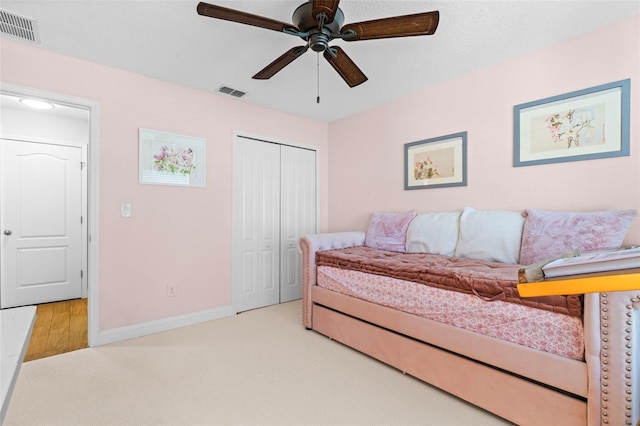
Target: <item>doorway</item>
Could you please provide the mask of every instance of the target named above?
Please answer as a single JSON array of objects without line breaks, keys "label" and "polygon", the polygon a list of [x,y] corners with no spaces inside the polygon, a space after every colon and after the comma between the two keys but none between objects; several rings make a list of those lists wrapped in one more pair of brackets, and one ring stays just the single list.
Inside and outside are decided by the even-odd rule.
[{"label": "doorway", "polygon": [[302,262],[297,240],[304,235],[317,232],[317,193],[317,153],[315,148],[242,135],[235,135],[233,149],[233,271],[234,307],[239,312],[298,299],[302,296]]},{"label": "doorway", "polygon": [[[0,94],[1,121],[0,132],[1,144],[10,141],[3,149],[10,144],[66,151],[71,155],[69,162],[78,163],[78,153],[80,153],[81,183],[81,198],[80,215],[76,220],[81,223],[80,248],[54,250],[49,253],[59,260],[70,256],[76,265],[79,251],[80,263],[80,298],[86,299],[88,315],[88,345],[93,346],[98,343],[98,252],[98,212],[97,207],[98,189],[99,127],[99,104],[94,101],[3,82]],[[23,104],[22,99],[35,99],[51,105],[49,113],[31,111]],[[34,250],[29,253],[29,261],[36,261],[45,250]],[[74,292],[57,297],[73,298],[77,296],[77,276],[73,281]],[[43,281],[51,280],[58,284],[67,280],[60,279],[62,271],[53,269],[58,275],[55,280],[45,277]],[[61,156],[55,151],[48,159],[58,159],[59,164],[66,162],[61,160],[66,154]],[[7,249],[5,240],[0,247],[0,256],[4,257]],[[3,224],[0,230],[0,238],[5,236],[4,230],[14,231]],[[27,282],[38,281],[44,277],[37,276],[29,276]],[[45,215],[41,209],[39,216],[50,219],[53,215]],[[5,281],[0,281],[0,287],[4,287],[8,279],[3,277]],[[5,189],[3,185],[2,197],[5,198]],[[56,239],[60,232],[54,232]],[[64,166],[52,166],[60,169]],[[42,233],[40,228],[36,234]],[[5,268],[3,264],[3,276]]]}]

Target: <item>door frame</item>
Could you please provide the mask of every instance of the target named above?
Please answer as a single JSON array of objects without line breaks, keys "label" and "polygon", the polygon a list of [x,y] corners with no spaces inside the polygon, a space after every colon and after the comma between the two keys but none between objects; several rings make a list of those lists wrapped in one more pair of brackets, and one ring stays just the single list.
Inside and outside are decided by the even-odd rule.
[{"label": "door frame", "polygon": [[[99,329],[99,164],[100,152],[99,137],[100,105],[98,101],[9,83],[1,82],[0,92],[8,95],[33,97],[49,101],[56,104],[62,104],[88,110],[89,114],[89,129],[88,142],[86,146],[87,154],[86,214],[87,220],[86,252],[87,256],[86,263],[87,267],[86,276],[88,304],[88,343],[90,347],[98,345]],[[6,135],[5,138],[21,140],[19,135]],[[41,141],[33,142],[52,143],[52,141]]]},{"label": "door frame", "polygon": [[[315,226],[316,232],[318,232],[320,221],[320,151],[319,147],[280,139],[273,138],[242,131],[234,130],[232,141],[232,176],[234,175],[237,156],[236,147],[241,139],[247,139],[254,140],[259,142],[283,145],[315,151],[316,155],[316,180],[316,205]],[[240,290],[240,285],[238,277],[238,272],[239,262],[237,258],[237,245],[238,237],[237,222],[238,212],[236,212],[236,194],[234,189],[234,182],[232,182],[232,305],[233,313],[238,314],[238,294]]]}]

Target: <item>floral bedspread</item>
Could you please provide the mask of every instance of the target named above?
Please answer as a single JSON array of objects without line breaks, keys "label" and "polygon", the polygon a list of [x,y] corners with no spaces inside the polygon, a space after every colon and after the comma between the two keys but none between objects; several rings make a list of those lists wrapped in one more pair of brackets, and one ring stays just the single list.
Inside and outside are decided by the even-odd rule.
[{"label": "floral bedspread", "polygon": [[347,295],[481,334],[573,359],[584,360],[584,341],[583,326],[581,318],[502,301],[488,302],[470,294],[450,291],[389,277],[326,266],[319,266],[317,277],[318,286]]}]

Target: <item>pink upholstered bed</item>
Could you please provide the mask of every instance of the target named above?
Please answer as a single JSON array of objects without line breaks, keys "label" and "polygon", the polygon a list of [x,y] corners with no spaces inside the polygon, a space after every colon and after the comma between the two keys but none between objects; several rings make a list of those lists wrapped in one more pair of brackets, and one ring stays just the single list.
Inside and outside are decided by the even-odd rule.
[{"label": "pink upholstered bed", "polygon": [[640,291],[584,295],[582,316],[573,316],[503,301],[486,301],[475,295],[427,286],[404,280],[330,266],[316,266],[316,252],[321,251],[365,245],[364,231],[311,235],[302,238],[300,244],[303,254],[303,325],[321,333],[518,424],[561,425],[635,425],[640,415],[637,370],[638,355],[632,351],[638,309],[640,305]]}]

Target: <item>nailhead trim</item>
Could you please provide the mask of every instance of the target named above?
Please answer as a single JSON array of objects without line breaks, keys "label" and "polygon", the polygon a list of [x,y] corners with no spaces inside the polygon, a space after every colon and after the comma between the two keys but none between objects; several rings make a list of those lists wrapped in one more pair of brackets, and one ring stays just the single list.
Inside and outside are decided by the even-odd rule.
[{"label": "nailhead trim", "polygon": [[[601,293],[600,301],[601,337],[601,355],[602,359],[601,366],[601,400],[605,402],[601,406],[601,422],[608,425],[608,389],[609,385],[608,364],[609,353],[608,338],[609,318],[608,297],[608,293]],[[633,304],[640,301],[640,295],[630,299],[630,304],[624,305],[627,310],[625,315],[628,319],[624,322],[628,326],[624,330],[625,334],[624,338],[626,342],[625,347],[630,350],[625,352],[625,363],[628,365],[624,368],[628,373],[624,375],[627,380],[624,384],[625,386],[626,401],[631,403],[632,384],[630,379],[632,367],[631,366],[632,359],[631,344],[632,340],[631,333],[632,320],[631,322]],[[626,425],[631,425],[631,404],[626,404],[625,409]]]}]

